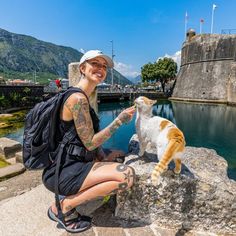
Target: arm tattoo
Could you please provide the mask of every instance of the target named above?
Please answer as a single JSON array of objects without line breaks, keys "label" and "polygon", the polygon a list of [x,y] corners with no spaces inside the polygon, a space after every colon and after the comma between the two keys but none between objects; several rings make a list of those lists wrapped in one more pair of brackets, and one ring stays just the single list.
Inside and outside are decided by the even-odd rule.
[{"label": "arm tattoo", "polygon": [[121,121],[123,123],[128,123],[129,122],[131,118],[129,114],[125,113],[121,113],[118,117]]},{"label": "arm tattoo", "polygon": [[116,119],[108,126],[99,132],[95,134],[94,133],[93,125],[89,110],[89,104],[86,98],[84,97],[78,97],[77,101],[73,104],[72,105],[67,102],[65,104],[66,107],[71,111],[77,132],[78,135],[85,146],[90,151],[95,149],[100,146],[112,136],[116,130],[120,127],[121,123],[118,119]]},{"label": "arm tattoo", "polygon": [[120,126],[121,124],[116,120],[114,120],[111,124],[99,132],[94,135],[92,139],[86,141],[85,145],[88,150],[93,150],[98,147],[100,146],[111,137],[114,133]]}]

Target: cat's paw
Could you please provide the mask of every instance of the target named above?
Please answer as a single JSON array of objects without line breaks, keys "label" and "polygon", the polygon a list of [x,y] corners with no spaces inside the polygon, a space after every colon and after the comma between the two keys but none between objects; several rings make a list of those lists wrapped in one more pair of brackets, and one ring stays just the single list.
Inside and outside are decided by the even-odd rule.
[{"label": "cat's paw", "polygon": [[152,174],[151,179],[152,184],[156,186],[160,184],[160,180],[159,176],[158,176],[154,174]]},{"label": "cat's paw", "polygon": [[173,172],[178,175],[181,173],[181,169],[173,169]]}]

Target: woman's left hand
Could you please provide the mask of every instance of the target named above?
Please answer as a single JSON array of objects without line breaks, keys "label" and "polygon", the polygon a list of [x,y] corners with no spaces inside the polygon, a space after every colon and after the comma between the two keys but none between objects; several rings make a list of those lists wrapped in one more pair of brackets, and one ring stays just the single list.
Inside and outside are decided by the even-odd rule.
[{"label": "woman's left hand", "polygon": [[131,121],[135,112],[136,111],[135,106],[131,106],[133,107],[130,107],[124,110],[118,115],[118,119],[123,123],[127,123]]}]

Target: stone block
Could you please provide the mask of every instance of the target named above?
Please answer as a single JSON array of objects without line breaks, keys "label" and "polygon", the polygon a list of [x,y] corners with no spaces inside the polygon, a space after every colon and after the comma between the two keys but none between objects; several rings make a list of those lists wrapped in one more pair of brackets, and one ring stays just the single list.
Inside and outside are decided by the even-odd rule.
[{"label": "stone block", "polygon": [[68,70],[69,84],[71,86],[75,86],[79,81],[81,74],[79,68],[79,62],[72,62],[74,63],[70,63],[68,66]]},{"label": "stone block", "polygon": [[2,137],[4,138],[0,138],[0,154],[2,154],[4,158],[6,158],[7,159],[15,156],[16,152],[18,152],[22,150],[22,145],[18,142],[14,140],[12,140],[8,138]]},{"label": "stone block", "polygon": [[95,211],[99,208],[105,203],[106,203],[106,197],[102,197],[94,200],[88,201],[90,202],[83,203],[76,207],[77,212],[79,212],[79,214],[88,216],[92,216]]},{"label": "stone block", "polygon": [[[155,236],[154,232],[152,231],[150,227],[146,226],[147,227],[141,227],[127,228],[126,227],[125,232],[127,232],[127,235],[136,236]],[[167,236],[166,234],[165,236]]]},{"label": "stone block", "polygon": [[107,236],[126,236],[126,234],[123,229],[124,228],[118,227],[94,227],[94,232],[95,230],[96,235]]},{"label": "stone block", "polygon": [[2,168],[0,168],[0,180],[7,178],[12,177],[19,174],[23,173],[25,170],[25,169],[24,165],[20,163],[15,163],[17,164],[7,166]]},{"label": "stone block", "polygon": [[17,163],[23,163],[23,154],[21,150],[19,153],[18,151],[15,155],[15,158]]},{"label": "stone block", "polygon": [[96,236],[97,234],[96,235],[93,229],[93,227],[91,227],[91,228],[85,231],[78,233],[73,233],[65,232],[62,234],[59,235],[64,236],[76,236],[74,235],[81,236]]},{"label": "stone block", "polygon": [[16,158],[14,157],[7,159],[7,162],[13,165],[14,164],[16,164]]}]

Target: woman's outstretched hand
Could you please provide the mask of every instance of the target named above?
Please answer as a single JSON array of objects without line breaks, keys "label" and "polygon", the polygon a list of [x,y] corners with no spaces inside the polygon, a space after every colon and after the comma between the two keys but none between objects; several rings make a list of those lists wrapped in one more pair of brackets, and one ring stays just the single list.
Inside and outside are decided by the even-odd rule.
[{"label": "woman's outstretched hand", "polygon": [[123,123],[127,123],[131,121],[135,112],[135,106],[131,106],[133,107],[130,107],[124,110],[119,114],[117,118]]}]

